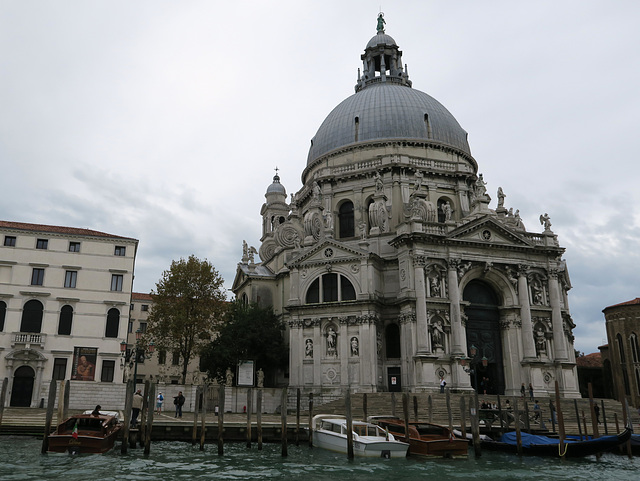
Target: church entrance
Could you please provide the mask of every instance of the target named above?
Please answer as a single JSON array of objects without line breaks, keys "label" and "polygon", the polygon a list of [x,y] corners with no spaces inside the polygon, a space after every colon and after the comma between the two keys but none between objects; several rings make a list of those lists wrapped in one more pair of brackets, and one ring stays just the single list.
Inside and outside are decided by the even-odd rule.
[{"label": "church entrance", "polygon": [[22,366],[15,371],[13,382],[10,404],[10,406],[17,407],[30,407],[33,392],[35,373],[31,367],[27,366]]},{"label": "church entrance", "polygon": [[[498,309],[499,301],[495,293],[491,287],[482,281],[473,280],[464,288],[463,299],[471,304],[465,308],[466,317],[467,356],[471,357],[471,347],[475,346],[477,353],[474,360],[476,364],[471,366],[476,370],[471,376],[471,383],[479,394],[504,394],[505,388],[504,371]],[[487,367],[482,365],[482,357],[487,358]]]}]

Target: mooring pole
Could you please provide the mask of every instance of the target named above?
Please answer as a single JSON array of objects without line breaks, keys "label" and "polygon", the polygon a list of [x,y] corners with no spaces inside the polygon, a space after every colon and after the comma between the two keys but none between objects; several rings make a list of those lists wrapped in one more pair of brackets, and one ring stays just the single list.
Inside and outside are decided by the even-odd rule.
[{"label": "mooring pole", "polygon": [[431,423],[433,422],[433,403],[431,395],[428,395],[427,402],[428,418],[428,422]]},{"label": "mooring pole", "polygon": [[309,447],[313,447],[313,393],[309,393],[309,412],[308,425],[309,437],[308,439]]},{"label": "mooring pole", "polygon": [[446,388],[445,393],[446,403],[448,418],[448,425],[450,432],[453,431],[453,417],[451,405],[450,390],[449,388]]},{"label": "mooring pole", "polygon": [[301,392],[300,388],[297,388],[296,395],[296,421],[295,436],[295,440],[296,446],[299,446],[299,441],[300,421],[301,399]]},{"label": "mooring pole", "polygon": [[[581,442],[583,438],[581,425],[580,421],[579,410],[577,400],[578,399],[574,399],[574,404],[575,412],[577,423],[578,430],[580,438]],[[586,426],[585,428],[585,437],[586,435]]]},{"label": "mooring pole", "polygon": [[[408,393],[404,392],[402,397],[403,409],[404,420],[405,434],[405,441],[408,445],[410,440],[409,429],[409,397]],[[409,455],[409,453],[406,454]]]},{"label": "mooring pole", "polygon": [[[201,422],[200,445],[200,451],[204,450],[205,441],[206,437],[206,424],[207,402],[207,396],[203,395],[202,399],[201,418]],[[208,392],[208,385],[205,383],[202,390],[204,393]]]},{"label": "mooring pole", "polygon": [[514,413],[515,428],[516,432],[517,450],[518,456],[522,456],[523,452],[522,451],[522,443],[520,415],[518,404],[518,397],[512,397]]},{"label": "mooring pole", "polygon": [[3,380],[2,384],[2,388],[0,392],[0,426],[2,425],[2,421],[4,408],[6,400],[6,397],[8,385],[8,379],[6,376]]},{"label": "mooring pole", "polygon": [[262,450],[263,446],[262,445],[262,405],[263,391],[260,387],[257,392],[257,405],[256,409],[257,425],[257,434],[258,450]]},{"label": "mooring pole", "polygon": [[414,417],[414,421],[417,422],[419,421],[418,414],[418,401],[417,396],[414,395],[413,398],[413,405]]},{"label": "mooring pole", "polygon": [[281,453],[282,457],[288,457],[287,444],[287,409],[288,393],[287,388],[283,388],[281,398]]},{"label": "mooring pole", "polygon": [[63,415],[64,407],[65,384],[64,380],[59,381],[60,389],[58,395],[57,421],[57,425],[60,425],[64,419]]},{"label": "mooring pole", "polygon": [[144,454],[147,455],[150,453],[151,435],[155,410],[155,402],[156,384],[151,381],[149,391],[149,408],[147,412],[146,425],[144,441]]},{"label": "mooring pole", "polygon": [[598,418],[596,415],[596,409],[595,409],[597,405],[594,401],[593,396],[593,390],[592,383],[588,382],[588,386],[589,404],[592,424],[593,436],[595,438],[599,437]]},{"label": "mooring pole", "polygon": [[51,380],[49,389],[48,402],[46,416],[44,433],[42,445],[42,454],[45,454],[48,450],[48,437],[51,433],[51,427],[54,407],[56,396],[57,381]]},{"label": "mooring pole", "polygon": [[222,456],[224,452],[224,443],[223,439],[224,425],[224,420],[223,422],[225,407],[225,386],[220,384],[218,391],[218,403],[219,407],[218,426],[218,455]]},{"label": "mooring pole", "polygon": [[192,446],[195,446],[197,438],[198,418],[198,413],[201,408],[200,403],[201,386],[196,386],[195,398],[196,398],[194,411],[194,415],[192,431]]},{"label": "mooring pole", "polygon": [[396,397],[395,392],[391,392],[391,412],[393,417],[397,417],[396,412]]},{"label": "mooring pole", "polygon": [[251,421],[252,399],[252,388],[247,388],[247,399],[246,404],[247,408],[246,415],[247,413],[246,428],[246,447],[251,449],[251,439],[252,435],[251,430]]},{"label": "mooring pole", "polygon": [[475,392],[473,398],[472,402],[470,402],[470,421],[472,432],[473,444],[474,450],[474,454],[476,458],[481,457],[481,446],[479,432],[478,404],[478,399],[477,392]]},{"label": "mooring pole", "polygon": [[565,429],[563,412],[561,406],[560,396],[559,391],[559,384],[557,380],[555,382],[555,393],[556,409],[558,420],[559,447],[561,453],[565,453],[565,442],[564,444],[565,436]]},{"label": "mooring pole", "polygon": [[[347,448],[347,456],[349,460],[354,459],[353,442],[353,428],[352,423],[351,400],[351,395],[350,390],[351,389],[347,388],[345,399],[346,422]],[[394,393],[392,393],[392,401],[394,398]]]},{"label": "mooring pole", "polygon": [[367,421],[368,413],[368,402],[367,393],[364,393],[363,396],[363,421]]},{"label": "mooring pole", "polygon": [[66,419],[68,416],[70,397],[70,380],[66,380],[65,383],[65,392],[63,404],[63,419]]},{"label": "mooring pole", "polygon": [[605,435],[608,435],[608,427],[607,422],[606,411],[605,407],[604,400],[601,399],[601,410],[603,418],[604,429],[605,431]]},{"label": "mooring pole", "polygon": [[466,404],[464,396],[461,396],[460,401],[460,407],[461,429],[461,434],[463,439],[466,439]]}]

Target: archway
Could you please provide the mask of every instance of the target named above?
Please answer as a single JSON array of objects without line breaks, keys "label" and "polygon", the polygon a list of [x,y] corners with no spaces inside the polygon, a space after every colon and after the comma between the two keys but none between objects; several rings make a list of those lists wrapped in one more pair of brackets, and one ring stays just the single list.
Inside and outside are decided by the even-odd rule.
[{"label": "archway", "polygon": [[470,378],[474,388],[482,387],[478,392],[482,394],[485,389],[488,394],[504,394],[505,389],[504,372],[501,337],[499,321],[499,301],[493,289],[484,282],[477,280],[472,280],[466,286],[463,293],[463,299],[471,304],[464,309],[467,317],[466,325],[467,351],[470,357],[471,346],[476,346],[478,362],[483,357],[487,358],[486,368],[480,362],[476,367],[477,371],[475,375]]},{"label": "archway", "polygon": [[10,404],[10,406],[19,407],[30,407],[33,391],[35,376],[34,370],[28,366],[22,366],[15,371],[14,376]]}]

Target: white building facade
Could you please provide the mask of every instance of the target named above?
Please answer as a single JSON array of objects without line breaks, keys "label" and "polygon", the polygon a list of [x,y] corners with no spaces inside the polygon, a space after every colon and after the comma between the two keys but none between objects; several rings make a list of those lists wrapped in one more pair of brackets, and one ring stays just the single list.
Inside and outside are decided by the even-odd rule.
[{"label": "white building facade", "polygon": [[428,95],[412,88],[399,47],[378,22],[378,32],[365,47],[355,93],[330,112],[313,139],[302,177],[303,188],[288,198],[277,174],[267,190],[261,211],[263,230],[259,250],[246,244],[232,289],[238,298],[272,306],[287,321],[290,349],[289,384],[308,392],[341,393],[346,388],[364,392],[387,391],[437,391],[442,377],[453,390],[466,391],[476,387],[489,393],[517,395],[523,382],[541,396],[553,392],[556,380],[564,397],[579,397],[568,295],[571,284],[558,241],[547,214],[539,216],[544,232],[527,232],[518,212],[506,206],[502,187],[497,190],[497,206],[490,209],[491,198],[468,145],[466,133],[445,107]]},{"label": "white building facade", "polygon": [[138,241],[132,238],[117,236],[86,229],[0,221],[0,329],[0,378],[8,378],[8,393],[4,404],[12,406],[34,407],[39,405],[51,379],[79,381],[87,383],[120,383],[123,379],[120,344],[126,337],[135,261]]}]

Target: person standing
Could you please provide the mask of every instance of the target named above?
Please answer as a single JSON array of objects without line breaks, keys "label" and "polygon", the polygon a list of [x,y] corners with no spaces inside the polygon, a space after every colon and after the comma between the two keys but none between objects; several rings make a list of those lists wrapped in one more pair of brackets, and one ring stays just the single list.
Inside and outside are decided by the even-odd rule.
[{"label": "person standing", "polygon": [[132,406],[131,425],[132,429],[136,427],[137,423],[137,419],[141,409],[143,405],[143,397],[139,388],[133,396]]},{"label": "person standing", "polygon": [[176,406],[176,410],[175,417],[177,418],[181,418],[182,416],[182,407],[185,401],[185,397],[183,396],[182,391],[179,391],[178,395],[174,397],[174,405]]},{"label": "person standing", "polygon": [[444,378],[445,377],[441,377],[440,384],[440,393],[444,393],[445,391],[446,382]]},{"label": "person standing", "polygon": [[524,400],[525,396],[525,384],[523,383],[522,382],[520,390],[521,396]]},{"label": "person standing", "polygon": [[529,393],[530,401],[533,401],[534,399],[534,390],[532,384],[533,383],[529,383],[529,389],[528,387]]},{"label": "person standing", "polygon": [[158,415],[161,414],[163,402],[164,398],[162,393],[160,391],[156,399],[156,412]]}]

